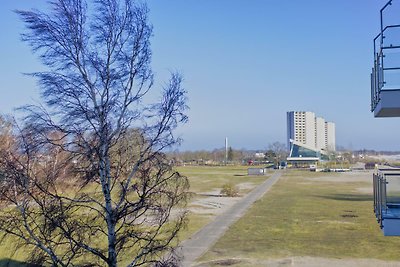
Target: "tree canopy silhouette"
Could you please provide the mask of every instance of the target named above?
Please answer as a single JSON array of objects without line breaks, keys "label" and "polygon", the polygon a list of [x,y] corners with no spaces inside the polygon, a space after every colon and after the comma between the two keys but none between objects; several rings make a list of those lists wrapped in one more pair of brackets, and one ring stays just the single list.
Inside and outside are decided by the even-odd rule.
[{"label": "tree canopy silhouette", "polygon": [[40,58],[45,67],[45,71],[28,74],[37,79],[43,101],[42,105],[28,105],[23,108],[26,115],[19,127],[14,128],[12,143],[0,152],[0,169],[3,178],[0,185],[0,231],[19,240],[18,247],[25,245],[33,249],[30,261],[40,264],[50,264],[54,266],[116,265],[139,266],[152,263],[160,265],[165,261],[171,266],[176,263],[162,257],[173,247],[173,242],[186,219],[185,205],[188,186],[187,178],[174,170],[163,153],[165,149],[179,144],[180,140],[172,133],[178,125],[187,121],[186,91],[182,87],[182,76],[175,72],[162,89],[159,103],[147,104],[146,96],[153,86],[153,75],[150,64],[151,59],[150,38],[153,30],[148,20],[148,9],[145,3],[131,0],[49,0],[49,11],[16,11],[27,27],[21,37]]}]

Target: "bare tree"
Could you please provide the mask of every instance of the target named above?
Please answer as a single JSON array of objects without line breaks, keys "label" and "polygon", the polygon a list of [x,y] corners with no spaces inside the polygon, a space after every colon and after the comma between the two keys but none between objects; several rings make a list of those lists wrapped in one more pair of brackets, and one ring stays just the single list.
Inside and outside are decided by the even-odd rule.
[{"label": "bare tree", "polygon": [[267,151],[266,156],[268,155],[270,160],[274,162],[274,164],[278,165],[279,163],[280,162],[285,160],[288,154],[287,148],[286,148],[285,144],[279,142],[275,142],[271,144],[270,144]]},{"label": "bare tree", "polygon": [[154,83],[150,63],[151,58],[150,41],[152,29],[148,21],[148,10],[145,4],[130,0],[49,0],[50,11],[46,13],[39,11],[17,11],[27,28],[22,37],[40,57],[47,71],[30,74],[37,79],[44,104],[39,106],[30,105],[25,107],[26,116],[19,130],[15,132],[15,144],[0,155],[0,168],[4,178],[0,188],[0,205],[8,211],[0,213],[0,230],[8,236],[18,237],[18,247],[25,245],[34,248],[31,261],[50,264],[54,266],[117,265],[138,266],[152,264],[174,264],[166,259],[160,260],[174,246],[173,242],[186,220],[185,206],[188,184],[187,178],[173,170],[163,153],[164,149],[179,144],[180,140],[174,136],[173,131],[179,124],[187,121],[185,90],[181,87],[182,77],[178,74],[173,74],[169,82],[164,86],[160,103],[146,104],[145,97]]},{"label": "bare tree", "polygon": [[274,150],[270,149],[268,150],[264,153],[264,159],[270,162],[274,162],[272,163],[277,164],[277,156]]},{"label": "bare tree", "polygon": [[233,161],[234,157],[234,152],[232,148],[233,147],[229,147],[227,155],[228,162],[229,160],[230,162]]}]

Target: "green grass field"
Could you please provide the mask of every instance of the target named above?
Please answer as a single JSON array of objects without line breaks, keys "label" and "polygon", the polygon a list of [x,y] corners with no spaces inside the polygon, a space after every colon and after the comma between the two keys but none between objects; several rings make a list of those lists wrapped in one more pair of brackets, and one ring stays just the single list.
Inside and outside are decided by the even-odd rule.
[{"label": "green grass field", "polygon": [[[372,186],[372,174],[367,172],[363,173],[315,173],[303,171],[288,171],[272,189],[268,194],[254,204],[247,214],[231,227],[221,239],[198,261],[203,263],[226,259],[254,259],[261,260],[300,256],[335,258],[369,258],[387,260],[400,260],[400,237],[384,237],[376,221],[373,211]],[[232,261],[230,265],[239,266],[247,266],[243,262],[236,264]],[[200,266],[218,266],[210,263]]]}]

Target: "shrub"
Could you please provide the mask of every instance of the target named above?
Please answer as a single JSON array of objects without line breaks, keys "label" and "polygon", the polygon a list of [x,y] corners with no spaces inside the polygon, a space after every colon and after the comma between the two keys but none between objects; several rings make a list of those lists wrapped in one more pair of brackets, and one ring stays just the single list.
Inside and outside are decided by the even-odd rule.
[{"label": "shrub", "polygon": [[239,190],[237,186],[236,186],[232,183],[226,183],[228,184],[224,184],[222,187],[220,194],[229,197],[235,197],[239,196]]}]

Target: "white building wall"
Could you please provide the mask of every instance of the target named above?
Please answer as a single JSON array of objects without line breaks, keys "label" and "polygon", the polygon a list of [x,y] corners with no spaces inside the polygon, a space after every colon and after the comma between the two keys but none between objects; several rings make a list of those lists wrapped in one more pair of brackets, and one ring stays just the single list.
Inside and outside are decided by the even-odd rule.
[{"label": "white building wall", "polygon": [[325,140],[326,138],[325,145],[326,149],[330,151],[336,151],[336,147],[335,128],[335,123],[331,122],[326,122],[325,125]]},{"label": "white building wall", "polygon": [[315,114],[312,112],[293,111],[291,112],[287,112],[287,125],[288,147],[289,147],[290,138],[291,139],[311,147],[315,147]]},{"label": "white building wall", "polygon": [[304,136],[305,134],[304,142],[305,140],[304,144],[309,146],[311,147],[315,147],[315,138],[316,140],[315,133],[315,114],[312,112],[304,112],[304,119],[305,117],[304,124]]},{"label": "white building wall", "polygon": [[326,122],[324,118],[314,116],[316,114],[312,112],[296,111],[291,111],[287,113],[287,139],[288,149],[290,149],[290,139],[294,140],[298,142],[306,145],[317,150],[324,150],[335,151],[336,147],[335,132],[335,124],[332,122]]},{"label": "white building wall", "polygon": [[317,150],[322,150],[326,148],[326,142],[325,137],[326,139],[325,128],[325,119],[324,119],[320,117],[316,117],[315,122],[316,127],[315,128],[315,146]]},{"label": "white building wall", "polygon": [[302,112],[294,112],[294,119],[293,123],[294,132],[294,136],[293,140],[303,143],[305,142],[305,130],[304,126],[305,114]]}]

